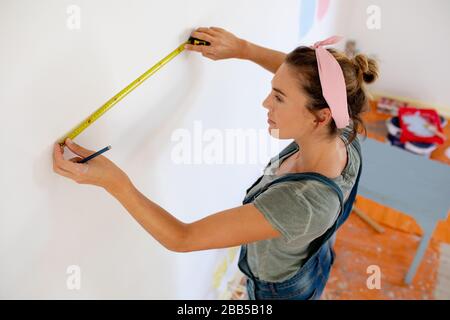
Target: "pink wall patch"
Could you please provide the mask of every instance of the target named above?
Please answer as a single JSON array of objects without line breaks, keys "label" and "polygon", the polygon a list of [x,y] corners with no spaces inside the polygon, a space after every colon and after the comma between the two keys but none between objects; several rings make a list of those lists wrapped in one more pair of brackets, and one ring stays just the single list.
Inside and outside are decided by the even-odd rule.
[{"label": "pink wall patch", "polygon": [[328,0],[318,0],[318,4],[317,17],[319,21],[325,16],[328,10],[330,1]]}]

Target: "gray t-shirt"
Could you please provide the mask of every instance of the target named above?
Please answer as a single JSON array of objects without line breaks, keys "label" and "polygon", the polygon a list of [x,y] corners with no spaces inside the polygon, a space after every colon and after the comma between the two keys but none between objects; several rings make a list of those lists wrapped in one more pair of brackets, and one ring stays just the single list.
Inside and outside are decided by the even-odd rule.
[{"label": "gray t-shirt", "polygon": [[[303,181],[292,181],[275,184],[257,197],[253,202],[256,207],[282,236],[274,239],[259,241],[248,244],[247,258],[250,269],[255,276],[261,280],[272,282],[281,282],[288,279],[298,272],[308,254],[308,248],[311,242],[323,234],[332,226],[340,211],[339,199],[335,191],[323,183],[315,180],[307,180]],[[346,200],[356,180],[361,160],[354,144],[359,144],[359,138],[356,138],[347,148],[348,161],[340,177],[332,179],[341,189]],[[268,183],[279,177],[274,175],[275,170],[279,167],[282,161],[297,151],[300,147],[294,142],[285,148],[293,148],[292,152],[274,162],[265,168],[263,177],[259,183],[249,190],[248,195],[253,194]],[[341,135],[343,141],[348,142],[347,138],[350,132],[350,128],[346,128]]]}]

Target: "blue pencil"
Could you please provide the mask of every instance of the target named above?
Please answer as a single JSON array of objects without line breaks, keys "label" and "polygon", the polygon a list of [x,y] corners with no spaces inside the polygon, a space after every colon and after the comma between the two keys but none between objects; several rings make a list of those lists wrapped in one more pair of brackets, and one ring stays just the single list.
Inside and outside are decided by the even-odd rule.
[{"label": "blue pencil", "polygon": [[111,146],[108,146],[104,148],[85,158],[77,162],[80,163],[84,163],[88,161],[105,152],[109,150],[110,148],[111,150]]}]

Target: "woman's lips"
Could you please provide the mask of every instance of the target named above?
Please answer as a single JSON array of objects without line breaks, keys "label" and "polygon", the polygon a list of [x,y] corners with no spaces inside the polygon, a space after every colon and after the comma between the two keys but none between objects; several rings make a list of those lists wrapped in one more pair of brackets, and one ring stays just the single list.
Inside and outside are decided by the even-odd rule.
[{"label": "woman's lips", "polygon": [[274,122],[270,119],[267,120],[268,124],[274,125],[276,123]]}]

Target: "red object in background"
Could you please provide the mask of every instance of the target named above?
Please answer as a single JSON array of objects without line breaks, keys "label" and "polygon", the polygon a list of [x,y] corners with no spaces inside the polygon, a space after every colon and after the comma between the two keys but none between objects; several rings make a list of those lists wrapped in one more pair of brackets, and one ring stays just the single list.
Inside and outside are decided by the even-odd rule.
[{"label": "red object in background", "polygon": [[443,144],[444,140],[436,135],[428,137],[420,136],[409,130],[408,126],[409,125],[405,123],[404,118],[406,116],[414,116],[418,112],[420,116],[426,120],[429,124],[437,128],[437,131],[443,133],[441,125],[440,118],[438,114],[435,110],[431,109],[419,109],[412,107],[401,107],[399,110],[399,120],[401,129],[401,133],[400,140],[402,143],[409,142],[435,143],[439,144]]}]

